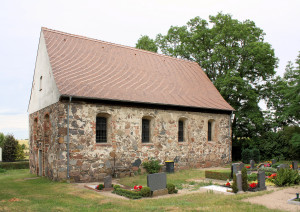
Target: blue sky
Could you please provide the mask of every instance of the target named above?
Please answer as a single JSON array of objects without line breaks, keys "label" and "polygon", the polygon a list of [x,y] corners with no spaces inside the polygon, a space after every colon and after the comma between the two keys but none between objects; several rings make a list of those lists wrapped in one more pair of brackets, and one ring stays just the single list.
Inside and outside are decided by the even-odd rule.
[{"label": "blue sky", "polygon": [[28,138],[28,115],[27,110],[31,88],[40,33],[42,26],[49,28],[111,42],[134,47],[136,42],[141,35],[148,35],[153,38],[159,33],[166,33],[171,25],[184,25],[189,20],[197,16],[207,20],[209,15],[215,15],[219,12],[228,13],[241,21],[249,19],[255,22],[257,26],[263,29],[266,34],[265,41],[269,42],[275,50],[276,55],[280,60],[279,67],[276,72],[282,76],[287,62],[295,60],[300,50],[300,0],[294,0],[208,0],[131,0],[113,0],[109,1],[95,0],[76,1],[62,0],[45,0],[39,1],[28,0],[24,1],[2,0],[0,10],[0,98],[0,132],[13,134],[19,139]]}]

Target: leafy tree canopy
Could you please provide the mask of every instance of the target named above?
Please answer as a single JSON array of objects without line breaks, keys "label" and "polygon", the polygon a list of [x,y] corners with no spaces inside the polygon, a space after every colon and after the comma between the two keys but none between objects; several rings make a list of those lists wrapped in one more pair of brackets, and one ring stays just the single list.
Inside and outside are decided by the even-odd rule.
[{"label": "leafy tree canopy", "polygon": [[202,68],[220,92],[224,99],[230,103],[236,110],[236,114],[233,126],[233,137],[235,141],[238,138],[258,136],[264,131],[263,122],[264,120],[262,112],[258,104],[263,96],[261,89],[275,74],[274,70],[277,65],[277,59],[270,44],[264,41],[264,34],[263,30],[257,27],[253,21],[248,20],[241,22],[239,20],[233,19],[231,15],[219,13],[215,16],[209,16],[209,22],[199,17],[192,19],[184,26],[171,26],[166,35],[158,34],[156,38],[155,42],[161,52],[167,55],[190,60],[197,62]]},{"label": "leafy tree canopy", "polygon": [[142,36],[138,41],[136,45],[136,48],[141,49],[147,50],[153,52],[157,53],[158,49],[158,47],[156,45],[154,40],[149,38],[148,36]]},{"label": "leafy tree canopy", "polygon": [[296,125],[296,126],[300,124],[300,63],[300,51],[295,63],[296,68],[293,63],[289,61],[287,66],[283,77],[278,76],[267,82],[265,87],[262,89],[269,111],[265,116],[271,117],[268,122],[269,122],[270,128],[276,130],[285,126],[292,125]]}]

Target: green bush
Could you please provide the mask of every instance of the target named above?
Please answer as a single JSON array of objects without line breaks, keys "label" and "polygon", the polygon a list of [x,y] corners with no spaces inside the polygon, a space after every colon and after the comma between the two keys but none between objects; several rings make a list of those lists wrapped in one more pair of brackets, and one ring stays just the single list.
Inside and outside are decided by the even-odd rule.
[{"label": "green bush", "polygon": [[265,172],[266,177],[267,176],[269,176],[273,173],[271,172]]},{"label": "green bush", "polygon": [[272,179],[272,181],[276,186],[280,187],[285,186],[298,185],[300,182],[300,176],[297,170],[285,169],[280,169],[277,173],[277,175],[275,179]]},{"label": "green bush", "polygon": [[241,154],[243,164],[244,163],[249,164],[251,159],[253,158],[253,152],[249,149],[244,149]]},{"label": "green bush", "polygon": [[234,193],[237,193],[238,192],[237,183],[236,174],[233,175],[233,180],[232,189]]},{"label": "green bush", "polygon": [[119,188],[121,188],[121,186],[119,185],[114,185],[113,188],[115,190]]},{"label": "green bush", "polygon": [[177,193],[178,191],[175,187],[175,185],[171,183],[167,183],[167,187],[169,195],[170,194]]},{"label": "green bush", "polygon": [[0,173],[2,173],[6,172],[6,170],[1,168],[0,169]]},{"label": "green bush", "polygon": [[248,175],[247,176],[248,181],[256,181],[257,179],[257,174],[255,173],[250,173],[252,174]]},{"label": "green bush", "polygon": [[252,151],[252,157],[253,155],[252,159],[256,162],[254,163],[259,163],[260,161],[260,151],[258,149],[254,148]]},{"label": "green bush", "polygon": [[271,165],[271,167],[276,169],[281,163],[277,162],[277,163]]},{"label": "green bush", "polygon": [[216,179],[220,180],[224,180],[231,179],[231,171],[226,172],[210,171],[205,171],[205,178]]},{"label": "green bush", "polygon": [[24,160],[25,156],[24,149],[26,148],[18,143],[17,147],[16,148],[16,160]]},{"label": "green bush", "polygon": [[0,162],[0,168],[9,170],[12,169],[28,169],[29,167],[29,161],[22,161],[18,162]]},{"label": "green bush", "polygon": [[150,197],[151,195],[151,191],[149,187],[143,187],[140,192],[140,194],[144,197]]},{"label": "green bush", "polygon": [[247,169],[244,167],[241,172],[242,172],[242,190],[245,191],[243,192],[248,191],[248,180],[247,173]]},{"label": "green bush", "polygon": [[277,173],[277,169],[276,168],[268,167],[262,167],[260,168],[259,169],[259,170],[267,172],[276,173]]},{"label": "green bush", "polygon": [[118,188],[111,193],[113,193],[117,194],[121,196],[124,196],[131,199],[138,199],[142,198],[141,192],[139,191],[135,191],[127,190],[122,188]]},{"label": "green bush", "polygon": [[152,159],[146,162],[142,162],[144,163],[142,164],[145,169],[146,169],[147,173],[151,174],[156,173],[158,173],[160,171],[161,167],[161,165],[160,165],[158,160],[154,160]]},{"label": "green bush", "polygon": [[3,144],[3,161],[8,162],[14,162],[16,160],[17,154],[17,149],[18,143],[16,139],[15,139],[13,135],[6,135]]}]

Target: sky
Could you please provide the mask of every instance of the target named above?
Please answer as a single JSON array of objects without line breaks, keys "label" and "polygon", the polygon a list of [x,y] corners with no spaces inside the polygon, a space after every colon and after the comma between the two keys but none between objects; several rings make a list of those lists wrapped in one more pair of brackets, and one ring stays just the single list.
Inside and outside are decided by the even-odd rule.
[{"label": "sky", "polygon": [[276,71],[278,75],[283,75],[287,61],[295,61],[300,49],[300,0],[294,0],[173,0],[86,0],[82,1],[72,0],[28,0],[24,1],[8,0],[1,0],[0,15],[0,132],[7,134],[12,134],[19,139],[28,139],[28,115],[27,110],[29,101],[41,27],[45,27],[65,32],[89,37],[110,42],[134,47],[138,39],[143,35],[147,35],[154,39],[158,33],[166,34],[170,26],[183,26],[192,18],[199,16],[207,21],[210,15],[215,15],[219,12],[230,14],[236,19],[243,21],[247,19],[254,21],[266,34],[265,41],[271,44],[275,50],[275,54],[279,59],[279,65]]}]

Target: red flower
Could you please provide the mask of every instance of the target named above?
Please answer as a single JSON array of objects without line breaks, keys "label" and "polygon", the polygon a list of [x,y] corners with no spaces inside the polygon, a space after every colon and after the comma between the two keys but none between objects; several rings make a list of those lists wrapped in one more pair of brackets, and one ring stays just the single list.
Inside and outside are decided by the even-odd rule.
[{"label": "red flower", "polygon": [[135,187],[134,185],[134,189],[138,189],[138,188],[137,184]]},{"label": "red flower", "polygon": [[226,184],[227,187],[230,187],[230,183],[228,181]]},{"label": "red flower", "polygon": [[251,168],[249,167],[251,166],[246,166],[247,169]]},{"label": "red flower", "polygon": [[257,184],[258,183],[252,183],[248,185],[252,188],[256,188]]},{"label": "red flower", "polygon": [[139,186],[139,189],[142,189],[142,186]]},{"label": "red flower", "polygon": [[278,174],[274,173],[270,175],[270,178],[273,179],[277,177],[277,175]]}]

